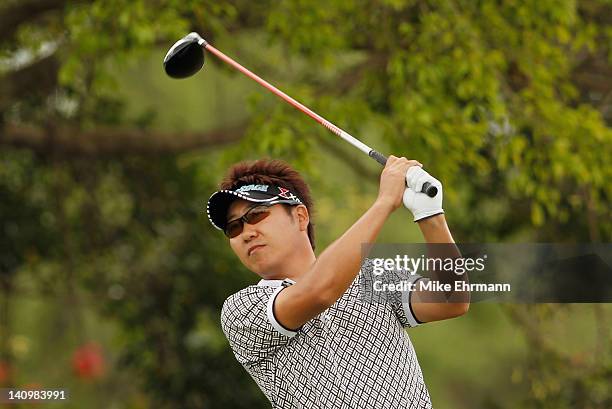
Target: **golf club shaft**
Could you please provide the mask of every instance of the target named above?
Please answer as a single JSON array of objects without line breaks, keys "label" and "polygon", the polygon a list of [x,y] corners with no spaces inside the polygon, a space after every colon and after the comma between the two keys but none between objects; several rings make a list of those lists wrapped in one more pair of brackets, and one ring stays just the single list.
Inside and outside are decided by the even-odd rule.
[{"label": "golf club shaft", "polygon": [[[333,133],[343,139],[375,160],[383,166],[385,166],[387,161],[387,157],[379,152],[371,148],[348,133],[316,113],[309,108],[283,92],[238,63],[202,39],[200,45],[226,63],[261,85],[299,110],[306,114]],[[431,197],[436,196],[438,191],[436,187],[432,186],[429,182],[425,182],[422,187],[421,191]]]},{"label": "golf club shaft", "polygon": [[307,107],[258,76],[229,57],[208,43],[204,45],[206,50],[214,54],[220,59],[233,67],[245,75],[254,80],[267,89],[293,106],[306,114],[333,133],[346,141],[377,161],[384,166],[387,160],[385,156],[371,148],[348,133],[316,113]]}]

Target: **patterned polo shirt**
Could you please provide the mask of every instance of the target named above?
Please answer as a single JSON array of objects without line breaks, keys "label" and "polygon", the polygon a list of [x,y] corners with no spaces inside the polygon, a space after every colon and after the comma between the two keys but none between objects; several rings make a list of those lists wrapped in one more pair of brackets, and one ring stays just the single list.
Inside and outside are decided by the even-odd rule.
[{"label": "patterned polo shirt", "polygon": [[[221,315],[222,328],[237,359],[256,382],[274,408],[284,409],[389,408],[431,408],[430,398],[413,345],[405,329],[419,324],[410,308],[410,291],[403,292],[397,302],[365,302],[359,296],[364,287],[359,284],[361,273],[337,302],[296,331],[287,330],[276,319],[273,312],[273,303],[279,292],[296,282],[289,280],[263,280],[232,295],[225,300]],[[412,276],[411,281],[419,280],[420,276]]]}]

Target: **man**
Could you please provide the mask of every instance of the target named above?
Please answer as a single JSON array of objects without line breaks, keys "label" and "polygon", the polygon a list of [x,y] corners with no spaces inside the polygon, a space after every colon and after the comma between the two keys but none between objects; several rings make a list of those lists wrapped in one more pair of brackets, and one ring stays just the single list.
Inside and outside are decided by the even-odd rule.
[{"label": "man", "polygon": [[[442,187],[439,181],[429,175],[418,161],[390,156],[381,176],[378,196],[370,208],[348,230],[316,258],[314,252],[313,204],[308,187],[299,174],[283,162],[263,160],[235,165],[221,185],[221,189],[210,197],[207,208],[210,221],[228,236],[231,248],[246,267],[262,278],[257,285],[252,285],[227,298],[223,306],[221,320],[223,330],[237,359],[252,377],[275,408],[431,408],[431,401],[410,338],[404,329],[421,323],[457,317],[465,313],[470,305],[466,302],[452,303],[417,302],[428,298],[424,291],[415,290],[397,303],[367,303],[359,299],[360,289],[357,278],[360,271],[362,243],[373,243],[387,218],[404,202],[411,211],[427,243],[454,243],[442,211]],[[433,199],[419,191],[425,181],[438,187],[439,193]]]}]

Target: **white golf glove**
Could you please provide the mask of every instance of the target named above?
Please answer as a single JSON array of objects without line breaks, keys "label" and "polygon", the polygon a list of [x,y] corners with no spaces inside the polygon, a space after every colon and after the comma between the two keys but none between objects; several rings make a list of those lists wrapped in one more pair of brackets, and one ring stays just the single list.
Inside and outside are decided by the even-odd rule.
[{"label": "white golf glove", "polygon": [[[411,166],[408,170],[406,176],[407,187],[403,196],[403,205],[410,210],[414,217],[414,221],[416,222],[425,218],[439,214],[444,213],[442,206],[443,192],[441,182],[428,173],[419,166]],[[430,197],[425,193],[421,192],[424,182],[428,182],[439,189],[435,197]]]}]

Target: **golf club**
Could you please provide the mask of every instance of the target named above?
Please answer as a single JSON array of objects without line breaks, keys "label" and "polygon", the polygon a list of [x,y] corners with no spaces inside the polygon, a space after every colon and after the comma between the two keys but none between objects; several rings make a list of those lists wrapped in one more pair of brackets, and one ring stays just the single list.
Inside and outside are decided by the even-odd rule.
[{"label": "golf club", "polygon": [[[164,59],[165,72],[172,78],[186,78],[198,72],[204,64],[204,50],[211,52],[221,60],[255,81],[288,103],[309,116],[329,130],[366,154],[384,166],[387,162],[387,157],[363,143],[332,123],[250,71],[208,43],[198,33],[192,32],[176,42],[169,50]],[[425,193],[430,197],[435,197],[438,191],[436,187],[427,182],[423,186],[421,192]]]}]

